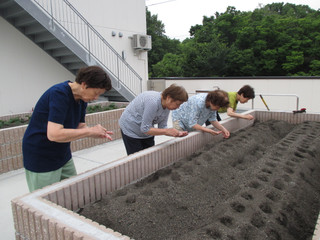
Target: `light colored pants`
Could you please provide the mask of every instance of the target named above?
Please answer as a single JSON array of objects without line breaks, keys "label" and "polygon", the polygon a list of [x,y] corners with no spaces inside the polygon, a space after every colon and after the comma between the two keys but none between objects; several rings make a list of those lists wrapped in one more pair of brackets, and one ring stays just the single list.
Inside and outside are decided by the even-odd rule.
[{"label": "light colored pants", "polygon": [[77,175],[77,174],[74,163],[72,157],[64,166],[54,171],[46,172],[41,172],[41,173],[29,171],[30,170],[25,169],[26,177],[27,182],[30,193],[31,192],[37,189],[39,189],[52,184],[60,181],[67,178]]}]

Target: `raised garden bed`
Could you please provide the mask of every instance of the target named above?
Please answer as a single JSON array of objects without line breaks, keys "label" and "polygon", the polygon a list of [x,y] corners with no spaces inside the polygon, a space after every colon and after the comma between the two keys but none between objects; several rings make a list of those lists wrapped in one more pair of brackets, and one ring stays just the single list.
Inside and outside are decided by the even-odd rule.
[{"label": "raised garden bed", "polygon": [[[79,210],[104,198],[108,195],[130,184],[135,183],[159,170],[193,154],[209,142],[214,146],[221,141],[221,137],[195,132],[184,138],[174,139],[108,164],[106,164],[74,177],[36,191],[32,193],[13,200],[12,205],[17,239],[46,239],[51,237],[59,239],[130,239],[130,237],[99,224],[76,213]],[[256,179],[251,179],[249,186],[245,187],[238,192],[234,192],[235,196],[241,197],[241,203],[234,198],[222,203],[225,207],[223,211],[214,213],[221,218],[217,219],[219,225],[224,224],[225,228],[232,227],[229,223],[233,223],[232,214],[243,214],[242,208],[247,206],[245,202],[250,200],[250,195],[255,196],[254,192],[260,190]],[[263,122],[271,119],[278,120],[283,120],[296,125],[305,121],[315,121],[320,122],[320,114],[302,114],[294,115],[290,113],[271,112],[251,111],[256,119]],[[253,122],[240,119],[227,119],[221,123],[232,132],[250,126]],[[290,168],[284,169],[286,164],[273,168],[274,164],[271,159],[265,161],[266,165],[259,168],[266,175],[280,171],[281,166],[284,175],[290,175]],[[269,194],[270,203],[261,199],[261,205],[257,208],[263,216],[267,216],[269,211],[274,209],[273,203],[277,206],[276,195]],[[288,176],[284,176],[283,181],[275,181],[271,183],[274,191],[281,191],[282,187],[294,187]],[[216,223],[204,230],[207,239],[218,238],[225,232],[219,232],[216,228]],[[245,239],[252,239],[250,233],[256,233],[251,231],[254,227],[244,227],[240,229]],[[242,169],[240,162],[230,162],[230,170],[238,168],[239,172],[246,171],[246,168]],[[292,158],[300,159],[299,155],[312,155],[300,148]],[[263,222],[260,218],[261,214],[251,221],[258,226],[263,227]],[[282,141],[279,147],[283,148],[282,144],[286,144],[292,140],[291,136]],[[319,226],[317,225],[314,235],[314,239],[319,239]],[[269,234],[277,239],[277,233],[270,228]],[[280,215],[279,221],[287,222],[284,216]],[[185,212],[188,206],[184,206],[180,210]],[[262,189],[268,185],[262,181]],[[253,210],[249,204],[247,210]],[[240,191],[247,191],[248,194],[244,194]],[[310,141],[309,136],[304,140]],[[157,187],[166,186],[161,184]],[[266,132],[266,137],[270,133]],[[265,179],[262,175],[260,179]]]}]

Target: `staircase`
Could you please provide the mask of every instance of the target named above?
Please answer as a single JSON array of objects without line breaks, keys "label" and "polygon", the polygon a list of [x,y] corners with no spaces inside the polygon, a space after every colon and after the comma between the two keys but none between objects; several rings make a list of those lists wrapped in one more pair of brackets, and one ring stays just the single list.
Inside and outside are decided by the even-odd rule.
[{"label": "staircase", "polygon": [[10,23],[17,29],[41,48],[66,68],[74,74],[76,74],[79,68],[86,66],[97,65],[103,68],[109,75],[112,81],[112,90],[105,93],[105,97],[110,101],[129,101],[133,100],[135,96],[142,92],[142,79],[134,70],[111,46],[83,17],[67,0],[0,0],[0,15]]}]

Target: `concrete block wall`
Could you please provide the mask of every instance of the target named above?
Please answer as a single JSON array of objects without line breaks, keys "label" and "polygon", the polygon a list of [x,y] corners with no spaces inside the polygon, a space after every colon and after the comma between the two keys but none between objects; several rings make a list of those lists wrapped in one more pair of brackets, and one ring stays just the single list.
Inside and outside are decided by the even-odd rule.
[{"label": "concrete block wall", "polygon": [[[130,239],[130,237],[114,231],[98,224],[77,214],[77,210],[100,199],[107,194],[121,188],[126,185],[133,183],[174,162],[181,158],[188,156],[203,146],[209,141],[217,141],[221,140],[222,136],[213,136],[199,132],[193,132],[184,138],[176,138],[150,148],[101,166],[71,178],[36,191],[21,197],[12,200],[12,208],[16,233],[16,239],[110,239]],[[264,112],[248,111],[247,113],[253,114],[258,121],[265,121],[271,119],[275,119],[282,120],[286,119],[294,123],[300,123],[304,121],[320,121],[320,114],[305,114],[293,115],[292,113],[274,112]],[[254,121],[248,121],[241,119],[232,119],[230,118],[220,122],[232,132],[252,125]],[[319,229],[319,220],[316,228]],[[319,234],[316,229],[315,235]]]},{"label": "concrete block wall", "polygon": [[[0,129],[0,174],[19,169],[23,167],[22,152],[22,139],[24,135],[27,125],[18,126],[10,128]],[[113,139],[117,139],[121,138],[121,134],[120,129],[118,125],[118,120],[125,108],[102,112],[96,113],[86,115],[86,122],[88,126],[93,126],[99,123],[106,128],[114,133],[112,136]],[[80,139],[71,143],[71,147],[72,151],[76,151],[95,146],[106,142],[106,139],[102,139],[84,138],[85,139]]]}]

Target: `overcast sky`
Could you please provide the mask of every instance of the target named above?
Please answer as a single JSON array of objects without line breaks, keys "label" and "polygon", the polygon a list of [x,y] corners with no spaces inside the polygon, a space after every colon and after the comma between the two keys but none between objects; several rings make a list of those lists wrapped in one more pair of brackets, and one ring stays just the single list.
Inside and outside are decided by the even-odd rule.
[{"label": "overcast sky", "polygon": [[225,12],[228,6],[234,6],[236,10],[245,11],[252,11],[260,5],[264,5],[275,2],[287,2],[299,5],[307,5],[313,9],[317,10],[320,9],[320,0],[298,0],[282,1],[260,0],[243,0],[245,1],[237,0],[146,0],[146,5],[151,14],[158,15],[158,20],[165,24],[165,33],[168,37],[182,40],[189,37],[189,31],[191,26],[202,23],[203,16],[213,16],[216,12],[220,13]]}]

